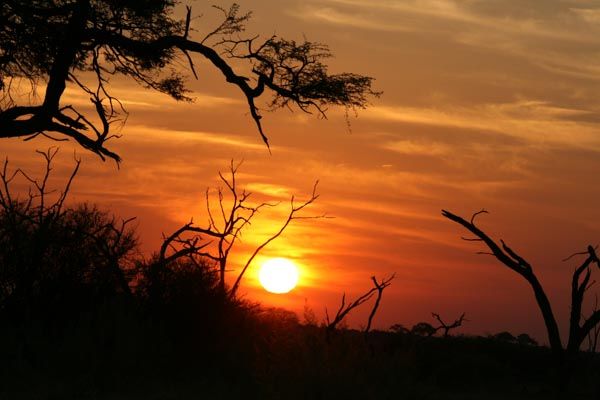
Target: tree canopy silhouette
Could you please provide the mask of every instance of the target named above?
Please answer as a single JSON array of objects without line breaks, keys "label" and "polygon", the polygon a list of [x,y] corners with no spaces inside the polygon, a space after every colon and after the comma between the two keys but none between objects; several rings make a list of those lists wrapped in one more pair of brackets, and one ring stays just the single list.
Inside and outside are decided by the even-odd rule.
[{"label": "tree canopy silhouette", "polygon": [[[237,3],[226,9],[215,6],[222,14],[221,22],[202,38],[192,39],[192,12],[189,6],[184,19],[176,16],[177,0],[6,0],[0,8],[0,138],[20,137],[29,140],[40,135],[59,140],[72,140],[101,157],[120,161],[120,156],[107,147],[107,141],[118,136],[111,128],[126,112],[119,100],[111,94],[109,83],[112,76],[120,75],[135,81],[145,87],[168,95],[177,100],[191,101],[183,72],[177,67],[183,59],[195,77],[194,56],[203,57],[224,76],[225,81],[238,87],[247,101],[250,113],[264,142],[269,145],[261,123],[261,110],[255,101],[268,94],[272,95],[269,109],[295,106],[306,112],[315,112],[323,117],[329,105],[339,105],[353,109],[366,107],[368,96],[380,94],[371,89],[373,78],[352,73],[330,74],[324,61],[332,55],[326,45],[308,41],[298,42],[274,36],[265,39],[244,36],[246,22],[251,18],[251,12],[242,13]],[[89,96],[96,115],[83,112],[64,102],[63,94],[69,85]],[[17,103],[23,80],[29,81],[34,92],[39,83],[45,83],[45,92],[40,102]],[[233,64],[245,71],[237,72]],[[92,76],[93,84],[86,83]]]}]

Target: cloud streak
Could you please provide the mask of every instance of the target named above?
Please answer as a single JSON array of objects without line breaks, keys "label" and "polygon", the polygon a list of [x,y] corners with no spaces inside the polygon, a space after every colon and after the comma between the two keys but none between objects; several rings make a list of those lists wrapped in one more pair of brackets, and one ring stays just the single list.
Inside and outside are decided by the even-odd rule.
[{"label": "cloud streak", "polygon": [[577,8],[567,2],[551,1],[540,3],[535,7],[524,6],[521,2],[510,0],[491,2],[477,2],[446,0],[367,1],[361,0],[325,0],[311,2],[302,6],[296,15],[306,20],[317,21],[324,23],[396,34],[410,32],[428,36],[435,36],[438,41],[449,41],[473,47],[483,48],[525,59],[552,73],[575,77],[598,80],[600,57],[589,51],[600,46],[600,25],[596,23],[600,18],[600,8]]},{"label": "cloud streak", "polygon": [[[581,123],[588,117],[598,115],[592,111],[559,107],[542,101],[521,100],[511,103],[483,104],[468,108],[464,107],[424,108],[384,106],[373,107],[364,117],[368,119],[383,120],[443,127],[451,127],[499,133],[542,146],[563,146],[583,148],[600,152],[600,126],[596,123]],[[417,153],[435,155],[447,153],[448,149],[442,145],[434,143],[420,144],[406,142],[387,142],[384,147],[402,153]]]}]

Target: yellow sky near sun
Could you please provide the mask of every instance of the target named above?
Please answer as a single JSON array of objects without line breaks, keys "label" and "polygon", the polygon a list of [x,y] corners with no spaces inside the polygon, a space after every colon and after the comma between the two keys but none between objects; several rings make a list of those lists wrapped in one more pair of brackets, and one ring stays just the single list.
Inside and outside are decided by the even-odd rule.
[{"label": "yellow sky near sun", "polygon": [[[298,221],[262,255],[294,258],[304,274],[297,289],[284,296],[263,294],[252,275],[244,288],[248,297],[301,311],[306,301],[321,316],[324,308],[335,309],[343,291],[352,296],[369,289],[371,275],[382,277],[395,272],[397,277],[386,293],[376,326],[384,328],[398,322],[408,325],[430,318],[432,310],[448,318],[467,312],[469,332],[528,331],[543,339],[543,325],[528,287],[489,257],[473,255],[480,247],[460,240],[464,232],[440,216],[442,207],[466,215],[485,207],[492,212],[480,222],[494,236],[504,238],[532,262],[555,305],[555,311],[564,320],[568,310],[568,278],[574,266],[559,260],[600,240],[598,199],[600,194],[600,1],[564,1],[524,2],[520,0],[485,1],[417,0],[390,1],[334,0],[240,1],[242,8],[255,11],[248,32],[327,42],[336,56],[330,63],[332,72],[349,71],[374,76],[383,96],[353,119],[348,132],[342,110],[330,110],[328,121],[286,110],[266,114],[263,121],[272,144],[272,156],[263,145],[239,93],[201,60],[196,60],[200,79],[189,83],[197,102],[185,105],[118,80],[113,89],[131,113],[120,138],[112,146],[125,160],[120,170],[78,150],[85,161],[73,192],[75,201],[94,201],[125,216],[137,215],[145,251],[157,248],[161,235],[194,217],[197,222],[203,221],[204,190],[218,185],[217,172],[226,170],[231,159],[244,161],[239,180],[260,199],[283,200],[277,210],[263,216],[243,239],[242,251],[277,229],[287,210],[289,195],[308,196],[317,179],[321,198],[308,213],[329,213],[334,219]],[[0,149],[16,165],[35,169],[39,161],[32,156],[32,149],[46,147],[48,143],[7,140]],[[194,12],[206,16],[193,22],[201,31],[214,14],[193,2]],[[73,146],[64,144],[58,171],[67,172]],[[366,308],[351,317],[350,323],[357,326],[365,321]],[[87,98],[70,91],[65,99],[82,105]],[[245,254],[234,259],[239,265]]]}]

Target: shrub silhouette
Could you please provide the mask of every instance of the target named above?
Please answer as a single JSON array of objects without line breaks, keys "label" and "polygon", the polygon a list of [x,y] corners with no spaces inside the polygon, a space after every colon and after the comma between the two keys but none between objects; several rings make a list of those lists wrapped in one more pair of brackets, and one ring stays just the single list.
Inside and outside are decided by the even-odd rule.
[{"label": "shrub silhouette", "polygon": [[525,333],[520,333],[516,338],[517,343],[522,344],[520,345],[536,346],[538,345],[537,341],[527,334]]},{"label": "shrub silhouette", "polygon": [[[0,310],[10,315],[22,314],[36,316],[43,315],[55,317],[74,308],[84,308],[93,303],[101,302],[103,298],[117,294],[129,294],[130,262],[137,247],[137,241],[133,230],[129,228],[129,220],[121,221],[92,205],[84,204],[74,207],[65,207],[64,203],[72,180],[77,172],[79,162],[63,190],[53,199],[47,186],[51,162],[58,150],[52,149],[43,154],[46,161],[46,171],[42,178],[36,180],[19,169],[9,174],[6,160],[0,179],[3,185],[0,191]],[[12,193],[12,185],[18,177],[31,182],[33,189],[26,198],[19,198]]]},{"label": "shrub silhouette", "polygon": [[403,325],[398,323],[394,324],[388,329],[391,331],[395,333],[402,334],[409,334],[410,332],[410,330]]},{"label": "shrub silhouette", "polygon": [[517,340],[516,337],[509,332],[507,331],[503,331],[493,335],[493,339],[500,342],[509,343],[516,343]]},{"label": "shrub silhouette", "polygon": [[410,332],[415,335],[422,336],[432,336],[438,331],[432,325],[426,322],[419,322],[412,327]]}]

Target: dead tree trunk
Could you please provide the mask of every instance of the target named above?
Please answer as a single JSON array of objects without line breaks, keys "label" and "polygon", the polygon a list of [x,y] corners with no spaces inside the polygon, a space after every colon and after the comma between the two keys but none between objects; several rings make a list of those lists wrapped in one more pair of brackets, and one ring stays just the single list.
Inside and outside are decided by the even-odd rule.
[{"label": "dead tree trunk", "polygon": [[543,288],[533,271],[531,265],[522,257],[500,240],[500,246],[484,232],[476,226],[474,220],[479,214],[488,212],[483,210],[473,215],[468,221],[446,210],[442,210],[443,216],[461,225],[474,234],[475,238],[464,240],[484,242],[491,252],[480,253],[492,255],[507,267],[520,275],[528,282],[534,293],[538,307],[542,313],[548,336],[550,346],[560,369],[564,371],[566,363],[572,361],[578,352],[583,341],[600,324],[600,310],[595,310],[588,319],[582,318],[582,308],[585,292],[590,288],[591,268],[592,264],[596,264],[600,269],[600,262],[593,247],[589,245],[585,252],[577,253],[564,260],[566,261],[577,255],[585,255],[586,257],[582,264],[576,268],[573,274],[571,286],[571,311],[569,323],[569,339],[565,349],[562,344],[558,327],[551,305]]}]

